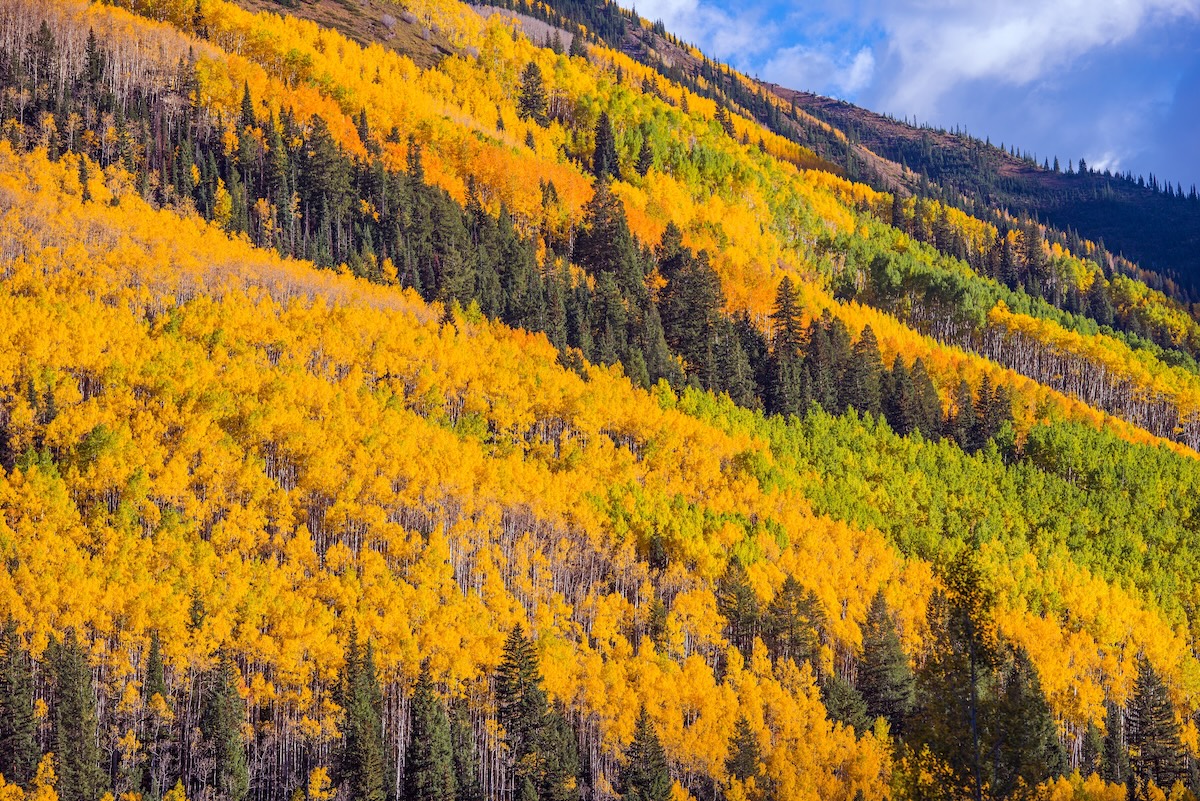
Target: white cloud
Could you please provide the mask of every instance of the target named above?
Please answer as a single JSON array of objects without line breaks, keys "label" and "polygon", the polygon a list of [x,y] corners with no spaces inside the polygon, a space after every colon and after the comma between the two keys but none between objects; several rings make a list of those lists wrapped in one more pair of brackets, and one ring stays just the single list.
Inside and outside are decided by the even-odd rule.
[{"label": "white cloud", "polygon": [[651,21],[662,20],[668,30],[685,41],[700,46],[709,56],[722,60],[742,59],[748,56],[758,56],[770,51],[776,44],[772,37],[763,35],[763,22],[755,4],[747,4],[732,14],[719,5],[699,0],[645,0],[636,3],[623,0],[622,6],[634,9],[642,17]]},{"label": "white cloud", "polygon": [[828,46],[795,45],[779,51],[767,61],[762,70],[763,74],[767,79],[788,87],[842,97],[850,97],[868,86],[874,78],[875,58],[870,48],[864,47],[852,54],[840,53]]},{"label": "white cloud", "polygon": [[913,0],[881,4],[877,11],[890,57],[895,64],[887,105],[925,115],[934,115],[941,97],[955,87],[971,81],[984,80],[1023,85],[1046,77],[1091,50],[1129,40],[1147,25],[1200,14],[1200,0],[1016,0],[1005,4],[979,3],[968,0]]}]

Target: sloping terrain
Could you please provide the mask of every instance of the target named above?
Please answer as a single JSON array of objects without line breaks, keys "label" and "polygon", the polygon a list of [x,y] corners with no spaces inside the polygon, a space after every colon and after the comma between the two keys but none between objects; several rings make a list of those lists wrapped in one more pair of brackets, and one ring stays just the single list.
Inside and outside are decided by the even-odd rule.
[{"label": "sloping terrain", "polygon": [[709,97],[705,67],[682,84],[603,43],[601,27],[571,28],[561,54],[528,39],[507,13],[484,17],[452,0],[402,7],[317,3],[266,11],[216,0],[112,6],[2,0],[0,10],[0,516],[0,792],[5,798],[128,799],[534,798],[775,799],[1061,798],[1188,797],[1198,747],[1200,596],[1200,327],[1178,301],[1111,267],[1093,242],[1061,242],[1046,228],[851,182],[743,105]]}]

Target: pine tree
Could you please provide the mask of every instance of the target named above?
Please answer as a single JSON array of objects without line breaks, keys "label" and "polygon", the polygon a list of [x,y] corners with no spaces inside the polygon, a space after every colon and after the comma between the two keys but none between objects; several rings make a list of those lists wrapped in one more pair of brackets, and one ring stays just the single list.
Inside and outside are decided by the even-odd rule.
[{"label": "pine tree", "polygon": [[241,801],[246,798],[249,788],[249,776],[242,730],[245,715],[243,702],[237,688],[237,669],[227,653],[222,653],[217,666],[209,673],[201,720],[202,746],[212,767],[203,778],[206,785],[213,788],[222,801]]},{"label": "pine tree", "polygon": [[920,428],[921,416],[915,384],[901,356],[897,354],[890,372],[886,377],[886,389],[881,391],[885,414],[891,428],[899,435],[906,436]]},{"label": "pine tree", "polygon": [[1103,745],[1100,774],[1105,781],[1114,784],[1124,784],[1131,774],[1128,749],[1126,745],[1124,733],[1124,718],[1121,708],[1110,701],[1106,705],[1105,731]]},{"label": "pine tree", "polygon": [[587,52],[584,40],[584,36],[581,29],[577,27],[572,36],[571,42],[569,46],[568,55],[573,58],[576,57],[587,57]]},{"label": "pine tree", "polygon": [[911,374],[916,400],[916,413],[917,427],[927,440],[936,440],[941,438],[943,425],[941,400],[921,358],[914,360]]},{"label": "pine tree", "polygon": [[616,180],[621,178],[615,139],[611,121],[607,112],[601,111],[595,127],[595,146],[592,164],[592,170],[597,179],[603,180],[607,177]]},{"label": "pine tree", "polygon": [[747,657],[751,653],[759,622],[759,613],[757,597],[749,582],[745,567],[737,556],[732,556],[716,587],[716,600],[718,612],[726,619],[729,641]]},{"label": "pine tree", "polygon": [[802,335],[801,316],[795,288],[790,278],[785,276],[778,285],[772,315],[772,347],[768,367],[769,410],[776,414],[799,414],[805,411],[805,394],[800,351]]},{"label": "pine tree", "polygon": [[54,738],[55,770],[59,778],[56,787],[60,801],[98,801],[107,788],[107,778],[101,767],[97,711],[92,685],[92,673],[86,655],[73,630],[68,632],[63,642],[54,646],[52,659],[54,670]]},{"label": "pine tree", "polygon": [[842,676],[835,671],[824,680],[821,686],[821,697],[830,719],[841,723],[854,729],[857,734],[861,734],[871,727],[865,702],[860,692]]},{"label": "pine tree", "polygon": [[966,381],[962,381],[959,386],[952,415],[946,425],[947,435],[951,438],[964,450],[968,452],[974,452],[977,436],[977,421],[974,400],[969,386]]},{"label": "pine tree", "polygon": [[544,127],[548,125],[549,119],[547,114],[548,102],[542,72],[537,63],[530,61],[522,71],[520,86],[518,92],[518,116],[524,119],[530,119],[538,125]]},{"label": "pine tree", "polygon": [[643,176],[647,175],[654,162],[654,156],[648,136],[644,136],[641,145],[638,156],[636,168],[639,175]]},{"label": "pine tree", "polygon": [[990,737],[994,762],[992,788],[1001,798],[1010,796],[1021,786],[1036,787],[1067,772],[1068,765],[1067,754],[1059,738],[1057,725],[1042,690],[1034,667],[1023,650],[1018,648],[1007,671],[1004,692],[997,700]]},{"label": "pine tree", "polygon": [[37,726],[34,711],[32,663],[14,621],[10,618],[0,632],[0,774],[10,783],[28,785],[35,775],[39,754],[36,739]]},{"label": "pine tree", "polygon": [[454,767],[454,781],[456,793],[456,801],[483,801],[483,794],[479,779],[479,765],[475,738],[466,697],[459,697],[451,704],[450,727]]},{"label": "pine tree", "polygon": [[621,770],[618,792],[625,801],[668,801],[671,796],[671,782],[665,752],[651,724],[647,710],[643,705],[636,724],[634,738],[626,755],[627,759]]},{"label": "pine tree", "polygon": [[580,801],[579,777],[580,767],[576,732],[560,709],[555,709],[546,714],[539,743],[539,779],[537,783],[539,801]]},{"label": "pine tree", "polygon": [[852,355],[846,366],[840,391],[840,407],[845,408],[855,408],[861,414],[879,415],[881,411],[881,394],[880,389],[882,369],[881,358],[876,338],[869,324],[864,329],[858,341],[853,347]]},{"label": "pine tree", "polygon": [[373,646],[369,641],[360,656],[356,631],[352,631],[342,683],[342,702],[345,718],[343,729],[344,740],[341,757],[340,776],[352,797],[366,801],[384,801],[387,764],[383,741],[382,712],[383,698],[375,668]]},{"label": "pine tree", "polygon": [[1128,743],[1130,748],[1132,772],[1144,788],[1150,781],[1168,792],[1176,781],[1185,781],[1188,777],[1186,752],[1180,739],[1180,728],[1165,683],[1147,659],[1143,656],[1139,661],[1134,693],[1128,709]]},{"label": "pine tree", "polygon": [[903,734],[905,724],[914,702],[914,676],[908,659],[902,647],[894,618],[880,589],[872,599],[863,630],[863,653],[859,671],[859,688],[864,699],[867,713],[871,718],[884,717],[889,723],[892,734],[898,736]]},{"label": "pine tree", "polygon": [[916,708],[911,718],[912,744],[916,749],[925,746],[950,769],[954,794],[982,801],[988,763],[985,737],[989,726],[987,701],[994,686],[998,647],[993,611],[994,597],[972,551],[964,548],[944,569],[945,594],[936,594],[928,609],[932,640],[929,657],[918,672]]},{"label": "pine tree", "polygon": [[821,634],[826,624],[825,616],[815,593],[801,586],[792,575],[788,575],[763,615],[763,637],[771,657],[776,660],[792,660],[799,664],[809,661],[819,675]]},{"label": "pine tree", "polygon": [[444,708],[434,692],[427,661],[422,667],[412,701],[410,733],[406,753],[403,798],[407,801],[456,801],[455,768],[452,750],[450,726]]},{"label": "pine tree", "polygon": [[1104,739],[1100,730],[1093,721],[1089,721],[1083,740],[1079,770],[1084,778],[1101,771],[1104,747]]},{"label": "pine tree", "polygon": [[547,705],[537,658],[532,641],[525,636],[519,623],[511,631],[504,645],[504,654],[495,676],[497,711],[497,718],[504,731],[504,741],[518,792],[526,779],[533,781],[535,791],[540,769],[538,751],[546,721]]},{"label": "pine tree", "polygon": [[739,718],[729,744],[729,755],[725,762],[726,769],[732,778],[742,781],[759,776],[760,766],[760,751],[757,736],[748,719],[744,715]]},{"label": "pine tree", "polygon": [[[168,721],[155,712],[149,711],[146,718],[145,759],[144,784],[151,798],[160,798],[166,779],[169,750],[171,746],[171,728]],[[170,699],[165,680],[165,671],[159,635],[156,630],[151,636],[146,665],[146,675],[142,690],[143,700],[148,710],[153,710],[156,696],[169,706]]]}]

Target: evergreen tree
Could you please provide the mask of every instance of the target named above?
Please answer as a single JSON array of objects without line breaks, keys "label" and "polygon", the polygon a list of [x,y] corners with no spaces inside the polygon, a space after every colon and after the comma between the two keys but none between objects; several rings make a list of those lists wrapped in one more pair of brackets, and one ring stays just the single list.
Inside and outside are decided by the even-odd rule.
[{"label": "evergreen tree", "polygon": [[643,706],[636,724],[634,738],[627,753],[627,760],[621,769],[618,791],[625,801],[668,801],[671,796],[671,782],[665,752],[651,725],[647,709]]},{"label": "evergreen tree", "polygon": [[1115,312],[1102,276],[1096,273],[1086,292],[1086,313],[1102,326],[1113,326]]},{"label": "evergreen tree", "polygon": [[518,115],[523,119],[530,119],[538,125],[545,127],[550,122],[547,113],[548,104],[542,71],[536,62],[531,61],[527,64],[522,73],[518,93]]},{"label": "evergreen tree", "polygon": [[725,764],[727,772],[734,778],[743,781],[759,775],[760,767],[760,751],[757,736],[748,719],[743,715],[737,722],[735,731],[730,740],[728,757]]},{"label": "evergreen tree", "polygon": [[914,701],[914,676],[908,659],[902,647],[894,618],[880,589],[872,599],[863,630],[863,652],[859,672],[859,688],[866,704],[866,712],[871,718],[884,717],[888,722],[893,735],[901,735]]},{"label": "evergreen tree", "polygon": [[587,57],[587,53],[583,34],[580,28],[576,28],[575,32],[573,33],[568,53],[569,57]]},{"label": "evergreen tree", "polygon": [[525,780],[531,780],[535,791],[540,769],[539,747],[546,722],[547,703],[534,645],[524,634],[519,623],[511,631],[505,643],[503,658],[497,670],[495,679],[498,721],[503,728],[505,745],[513,772],[516,790],[520,791]]},{"label": "evergreen tree", "polygon": [[962,381],[959,386],[952,414],[946,425],[947,435],[951,438],[964,450],[968,452],[974,452],[977,436],[977,421],[974,400],[969,386],[966,381]]},{"label": "evergreen tree", "polygon": [[[160,715],[156,712],[148,712],[146,720],[145,755],[143,779],[145,788],[152,799],[161,798],[167,776],[172,734],[169,718]],[[156,631],[151,634],[146,666],[146,675],[142,690],[143,700],[149,710],[153,710],[156,696],[162,699],[170,711],[170,697],[166,686],[164,665],[159,635]]]},{"label": "evergreen tree", "polygon": [[809,661],[819,675],[821,637],[826,621],[818,599],[812,591],[801,586],[792,575],[788,575],[763,615],[763,637],[771,658],[777,660],[792,660],[799,664]]},{"label": "evergreen tree", "polygon": [[921,420],[921,412],[914,382],[901,356],[897,353],[890,374],[885,374],[886,380],[881,391],[885,415],[892,429],[901,436],[905,436],[919,429]]},{"label": "evergreen tree", "polygon": [[683,357],[689,375],[694,376],[705,389],[717,389],[717,375],[715,360],[715,335],[724,302],[719,278],[710,265],[707,254],[703,251],[695,259],[687,248],[680,248],[676,255],[666,263],[670,277],[659,293],[658,308],[666,344],[677,354]]},{"label": "evergreen tree", "polygon": [[773,335],[771,352],[768,367],[767,388],[769,392],[768,410],[776,414],[799,414],[804,412],[806,403],[800,350],[802,342],[802,329],[800,311],[795,288],[790,278],[786,276],[779,282],[771,318]]},{"label": "evergreen tree", "polygon": [[944,570],[945,595],[935,595],[928,612],[933,639],[929,657],[918,673],[916,707],[912,719],[913,747],[927,746],[950,769],[954,794],[982,801],[986,779],[985,746],[984,737],[988,729],[986,701],[994,687],[998,645],[993,614],[994,598],[973,553],[965,548]]},{"label": "evergreen tree", "polygon": [[202,747],[209,767],[202,779],[205,786],[213,788],[221,801],[241,801],[247,797],[249,788],[249,776],[242,730],[245,715],[243,702],[237,688],[237,670],[228,654],[223,652],[217,666],[209,673],[201,720]]},{"label": "evergreen tree", "polygon": [[997,699],[990,738],[993,758],[992,789],[1000,797],[1011,797],[1021,786],[1034,787],[1066,773],[1068,766],[1067,754],[1058,736],[1058,728],[1042,690],[1034,667],[1023,650],[1018,649],[1012,657],[1008,670],[1003,694]]},{"label": "evergreen tree", "polygon": [[479,779],[479,767],[476,741],[470,717],[467,699],[461,696],[451,704],[450,727],[454,767],[454,782],[456,793],[456,801],[483,801],[483,794]]},{"label": "evergreen tree", "polygon": [[802,331],[801,312],[797,299],[796,289],[789,276],[784,276],[777,287],[776,298],[771,317],[774,349],[792,355],[797,354],[801,346]]},{"label": "evergreen tree", "polygon": [[410,730],[405,762],[404,801],[456,801],[455,769],[452,748],[450,726],[444,708],[434,692],[427,661],[422,667],[412,702]]},{"label": "evergreen tree", "polygon": [[377,675],[372,644],[368,642],[360,654],[356,630],[351,633],[342,681],[344,716],[340,777],[352,797],[366,801],[382,801],[386,798],[385,783],[387,764],[383,740],[382,714],[383,698]]},{"label": "evergreen tree", "polygon": [[821,684],[821,695],[823,703],[831,720],[839,722],[854,729],[857,734],[861,734],[870,728],[870,724],[865,701],[857,689],[835,671]]},{"label": "evergreen tree", "polygon": [[63,642],[55,645],[52,652],[54,675],[54,729],[53,736],[58,798],[62,801],[97,801],[107,789],[107,777],[102,769],[96,703],[92,685],[92,675],[86,654],[73,631],[68,632]]},{"label": "evergreen tree", "polygon": [[0,632],[0,774],[10,783],[28,785],[35,775],[39,756],[36,739],[37,727],[34,710],[32,663],[14,621],[10,618]]},{"label": "evergreen tree", "polygon": [[648,136],[644,136],[642,142],[639,152],[636,167],[638,174],[642,176],[647,175],[654,162],[654,157]]},{"label": "evergreen tree", "polygon": [[926,369],[922,359],[918,358],[914,362],[911,374],[916,400],[916,419],[917,427],[925,438],[929,440],[941,439],[943,423],[941,402],[937,391]]},{"label": "evergreen tree", "polygon": [[161,649],[161,642],[157,630],[151,636],[147,660],[146,677],[143,687],[143,694],[147,700],[152,699],[157,694],[165,700],[168,696],[165,681],[165,672]]},{"label": "evergreen tree", "polygon": [[1083,740],[1079,770],[1084,778],[1101,771],[1104,748],[1104,738],[1100,730],[1093,721],[1089,721]]},{"label": "evergreen tree", "polygon": [[1143,788],[1151,782],[1168,793],[1176,781],[1186,781],[1188,777],[1186,752],[1181,742],[1180,729],[1165,683],[1147,659],[1143,656],[1138,662],[1138,674],[1128,712],[1128,744],[1130,748],[1132,772]]},{"label": "evergreen tree", "polygon": [[881,394],[880,390],[882,370],[881,358],[876,338],[869,324],[864,329],[858,341],[854,345],[851,357],[846,365],[840,392],[840,406],[844,408],[855,408],[861,414],[879,415],[881,411]]},{"label": "evergreen tree", "polygon": [[1124,784],[1131,775],[1129,756],[1124,734],[1124,718],[1121,708],[1110,701],[1106,705],[1105,731],[1103,745],[1100,775],[1107,782],[1115,784]]},{"label": "evergreen tree", "polygon": [[750,586],[746,570],[737,556],[732,556],[716,587],[716,600],[718,612],[727,620],[728,639],[744,656],[749,657],[757,631],[759,620],[758,602],[754,589]]},{"label": "evergreen tree", "polygon": [[618,181],[621,177],[616,148],[615,137],[610,119],[607,112],[601,111],[595,127],[595,146],[592,165],[592,170],[597,179],[603,180],[607,177]]},{"label": "evergreen tree", "polygon": [[579,784],[579,759],[576,733],[561,710],[555,709],[546,715],[539,743],[539,779],[537,783],[539,801],[578,801],[580,797]]}]

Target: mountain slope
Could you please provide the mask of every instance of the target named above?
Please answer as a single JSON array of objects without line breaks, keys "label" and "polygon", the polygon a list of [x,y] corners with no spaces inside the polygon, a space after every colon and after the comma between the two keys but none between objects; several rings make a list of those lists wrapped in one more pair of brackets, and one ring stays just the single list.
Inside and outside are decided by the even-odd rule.
[{"label": "mountain slope", "polygon": [[[573,56],[537,47],[497,14],[486,20],[450,0],[409,9],[448,50],[423,69],[396,48],[359,44],[308,19],[252,12],[221,1],[115,7],[6,0],[0,7],[4,142],[0,145],[0,616],[5,617],[0,709],[31,723],[24,762],[0,751],[4,795],[48,794],[51,767],[63,799],[119,794],[223,799],[410,797],[426,781],[446,797],[628,798],[644,779],[658,798],[1020,797],[1026,787],[1053,798],[1123,798],[1125,780],[1170,787],[1197,752],[1198,425],[1200,376],[1186,358],[1195,321],[1166,297],[1026,228],[1010,231],[934,202],[882,193],[814,166],[812,151],[592,40]],[[1009,273],[1090,299],[1077,314],[1023,290]],[[1172,332],[1162,344],[1099,324],[1107,309]],[[1154,704],[1162,727],[1152,742],[1125,720]],[[965,750],[972,719],[984,720],[987,766]],[[1171,756],[1166,769],[1137,760],[1150,744]]]}]

